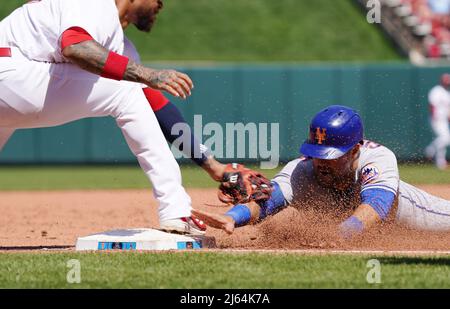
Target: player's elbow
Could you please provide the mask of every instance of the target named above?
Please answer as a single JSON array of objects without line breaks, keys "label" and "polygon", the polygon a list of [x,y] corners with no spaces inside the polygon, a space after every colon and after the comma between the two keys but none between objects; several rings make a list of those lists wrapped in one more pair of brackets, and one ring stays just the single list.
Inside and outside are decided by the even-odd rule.
[{"label": "player's elbow", "polygon": [[87,59],[84,55],[88,54],[82,49],[86,49],[86,48],[89,43],[90,42],[83,42],[79,43],[66,46],[63,50],[62,48],[62,53],[65,58],[74,62]]},{"label": "player's elbow", "polygon": [[65,47],[62,51],[63,56],[67,59],[73,59],[76,53],[75,53],[73,45],[68,45],[70,46]]},{"label": "player's elbow", "polygon": [[64,57],[68,59],[72,59],[79,54],[78,49],[82,48],[86,44],[94,40],[92,36],[84,29],[80,27],[71,27],[62,33],[61,38],[61,51]]}]

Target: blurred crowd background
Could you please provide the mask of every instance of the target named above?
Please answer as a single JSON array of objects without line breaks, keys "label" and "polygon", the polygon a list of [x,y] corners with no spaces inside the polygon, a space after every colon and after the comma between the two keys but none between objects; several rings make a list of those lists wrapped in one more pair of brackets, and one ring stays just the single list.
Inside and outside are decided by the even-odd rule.
[{"label": "blurred crowd background", "polygon": [[[426,159],[424,149],[434,137],[430,124],[428,93],[431,88],[438,84],[443,73],[450,72],[450,0],[175,0],[164,0],[164,7],[151,34],[141,33],[134,29],[127,29],[126,34],[134,42],[146,64],[157,67],[173,67],[189,73],[197,85],[194,94],[186,103],[170,97],[182,111],[186,119],[193,125],[194,115],[202,115],[204,123],[215,122],[222,124],[231,122],[280,123],[280,157],[285,161],[298,156],[298,146],[306,138],[308,121],[320,108],[332,104],[342,104],[352,106],[360,111],[366,124],[366,136],[386,145],[396,152],[400,160],[422,161]],[[129,163],[135,161],[111,119],[87,120],[60,127],[17,132],[0,155],[0,163]],[[0,19],[27,1],[19,0],[0,0]],[[379,8],[380,23],[372,23],[367,17]]]}]

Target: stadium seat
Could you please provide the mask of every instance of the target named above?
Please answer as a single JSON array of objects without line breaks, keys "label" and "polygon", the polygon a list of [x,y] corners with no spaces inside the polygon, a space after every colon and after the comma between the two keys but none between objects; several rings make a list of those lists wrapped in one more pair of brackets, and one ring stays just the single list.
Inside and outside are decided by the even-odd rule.
[{"label": "stadium seat", "polygon": [[396,7],[402,4],[402,0],[383,0],[382,3],[383,4],[384,4],[390,7]]},{"label": "stadium seat", "polygon": [[[427,0],[381,0],[382,5],[392,12],[388,17],[392,19],[398,19],[405,27],[403,30],[399,29],[399,36],[402,36],[401,31],[409,31],[418,41],[414,43],[413,48],[417,48],[417,43],[422,45],[425,55],[430,58],[437,58],[444,57],[450,59],[450,15],[440,14],[434,13]],[[400,25],[397,21],[394,25]]]}]

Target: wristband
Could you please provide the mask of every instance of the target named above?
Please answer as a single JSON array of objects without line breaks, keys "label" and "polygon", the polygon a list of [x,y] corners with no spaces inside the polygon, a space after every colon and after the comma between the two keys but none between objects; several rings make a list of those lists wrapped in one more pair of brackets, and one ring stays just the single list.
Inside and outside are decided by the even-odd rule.
[{"label": "wristband", "polygon": [[360,233],[364,230],[364,226],[362,222],[356,217],[352,216],[349,218],[340,225],[340,233],[343,238],[348,240],[352,238],[355,235]]},{"label": "wristband", "polygon": [[243,226],[247,224],[251,219],[251,214],[250,210],[247,206],[242,204],[238,204],[226,213],[226,215],[231,217],[233,218],[235,222],[235,226]]},{"label": "wristband", "polygon": [[117,80],[122,80],[128,65],[129,60],[130,59],[126,57],[118,54],[114,52],[110,51],[101,75],[102,77]]}]

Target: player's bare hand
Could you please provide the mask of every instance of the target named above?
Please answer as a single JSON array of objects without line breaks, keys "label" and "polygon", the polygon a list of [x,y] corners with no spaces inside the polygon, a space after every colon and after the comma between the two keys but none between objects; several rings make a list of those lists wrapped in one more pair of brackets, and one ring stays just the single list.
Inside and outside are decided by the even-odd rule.
[{"label": "player's bare hand", "polygon": [[193,209],[191,213],[199,219],[205,222],[205,224],[211,227],[223,230],[229,234],[231,234],[234,232],[235,224],[234,220],[229,216],[228,216],[221,214],[215,214]]},{"label": "player's bare hand", "polygon": [[173,96],[180,97],[184,99],[191,95],[191,91],[193,88],[193,83],[189,76],[183,73],[172,70],[153,70],[150,75],[147,81],[147,85],[155,89],[165,91],[173,95]]}]

